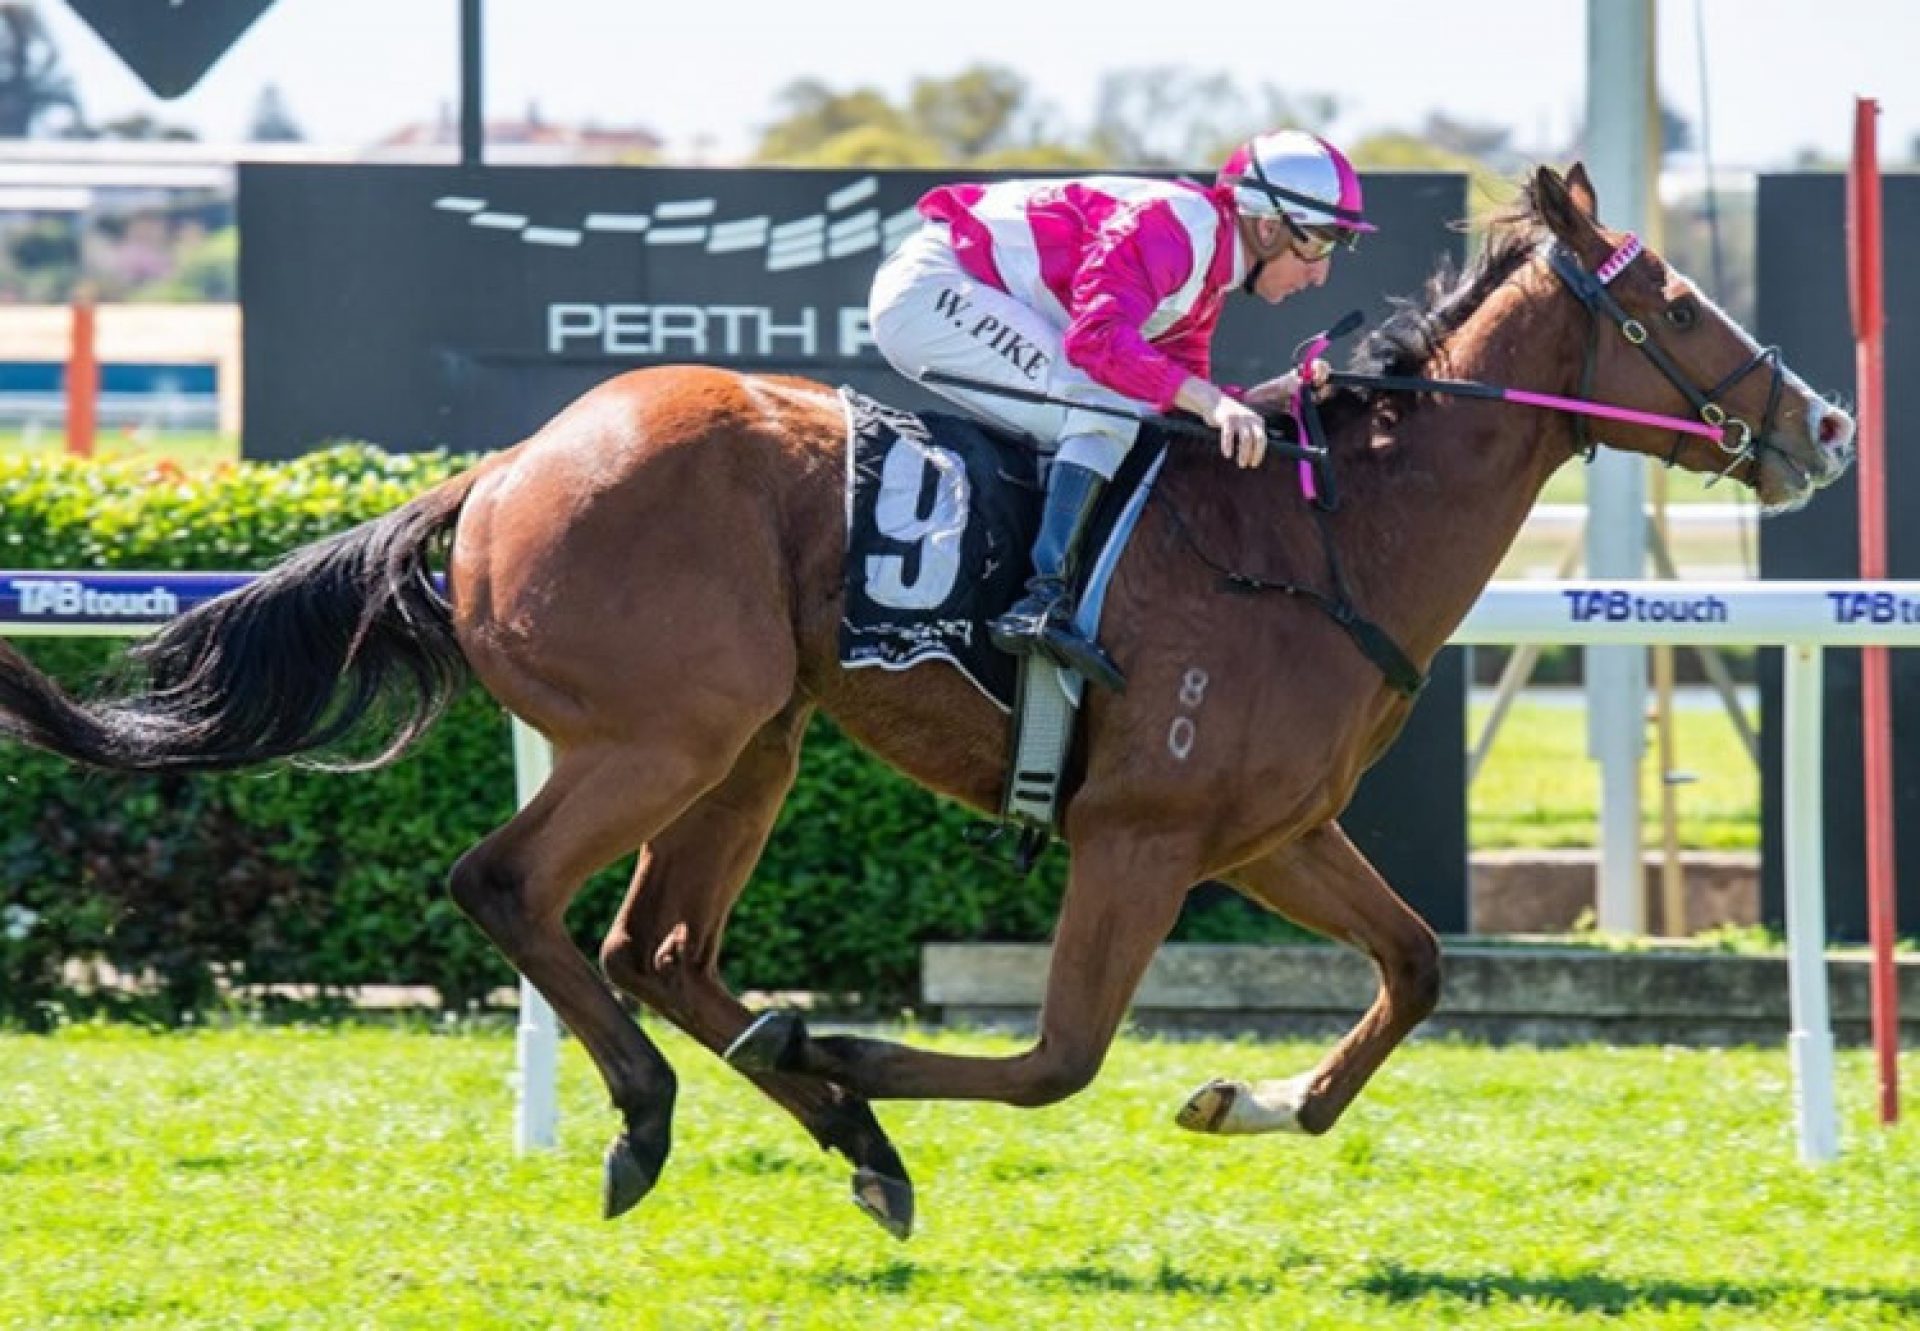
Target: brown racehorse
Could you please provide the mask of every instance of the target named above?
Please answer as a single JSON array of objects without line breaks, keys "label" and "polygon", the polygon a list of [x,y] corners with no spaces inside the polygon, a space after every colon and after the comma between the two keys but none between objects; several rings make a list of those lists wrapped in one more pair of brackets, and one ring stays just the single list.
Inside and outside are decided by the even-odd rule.
[{"label": "brown racehorse", "polygon": [[[822,386],[694,367],[627,373],[583,396],[537,434],[383,518],[298,553],[247,588],[183,617],[135,649],[149,676],[146,693],[82,706],[0,646],[0,726],[16,738],[100,767],[141,770],[232,767],[310,751],[339,739],[384,691],[414,700],[385,758],[413,739],[467,672],[552,742],[556,767],[537,799],[458,860],[450,877],[454,898],[551,1003],[597,1064],[624,1123],[606,1154],[605,1211],[619,1215],[651,1190],[667,1156],[677,1080],[659,1051],[616,1000],[609,980],[741,1067],[820,1141],[852,1161],[855,1199],[899,1237],[911,1227],[913,1197],[905,1169],[868,1105],[878,1098],[965,1098],[1037,1106],[1074,1094],[1094,1076],[1149,960],[1196,882],[1221,877],[1261,905],[1369,955],[1381,979],[1375,1003],[1314,1070],[1286,1081],[1210,1081],[1178,1112],[1181,1125],[1204,1133],[1325,1132],[1438,997],[1439,955],[1434,935],[1355,850],[1336,821],[1362,772],[1398,731],[1411,703],[1322,611],[1299,599],[1223,596],[1214,564],[1311,583],[1327,565],[1291,466],[1241,473],[1204,446],[1176,450],[1111,586],[1103,636],[1131,683],[1124,696],[1094,693],[1084,721],[1084,766],[1063,818],[1073,856],[1036,1043],[1013,1058],[954,1056],[864,1037],[815,1038],[785,1013],[757,1022],[717,978],[720,935],[794,777],[805,723],[817,707],[903,773],[979,810],[996,808],[1003,769],[1004,718],[953,670],[844,671],[837,662],[844,536],[842,407]],[[1584,170],[1541,170],[1467,275],[1390,320],[1361,351],[1363,369],[1483,380],[1665,413],[1688,410],[1680,381],[1706,388],[1756,446],[1736,461],[1714,441],[1641,426],[1611,426],[1608,442],[1698,471],[1733,470],[1769,510],[1796,506],[1846,468],[1853,422],[1784,371],[1652,252],[1631,260],[1610,284],[1629,334],[1586,309],[1548,262],[1555,246],[1590,274],[1622,243],[1599,225]],[[1578,450],[1567,415],[1431,393],[1338,391],[1323,406],[1344,500],[1327,524],[1358,605],[1424,669],[1488,582],[1548,476]],[[590,873],[638,848],[638,870],[595,968],[562,931],[562,912]],[[451,606],[435,595],[426,561],[450,533]]]}]

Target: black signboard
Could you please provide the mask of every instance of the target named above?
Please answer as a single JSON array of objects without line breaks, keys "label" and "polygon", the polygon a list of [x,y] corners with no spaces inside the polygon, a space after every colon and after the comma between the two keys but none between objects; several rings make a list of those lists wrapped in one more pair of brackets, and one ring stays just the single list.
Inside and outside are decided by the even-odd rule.
[{"label": "black signboard", "polygon": [[[1763,342],[1780,344],[1786,363],[1814,388],[1856,401],[1855,360],[1848,304],[1845,179],[1835,172],[1761,176],[1758,199],[1757,334]],[[1889,578],[1920,579],[1920,479],[1920,332],[1901,312],[1920,308],[1920,176],[1889,175],[1884,182],[1887,427],[1885,462]],[[1860,656],[1857,649],[1828,649],[1824,654],[1824,857],[1828,927],[1837,938],[1861,941],[1867,934],[1866,873]],[[1847,579],[1859,576],[1858,475],[1852,472],[1799,511],[1760,524],[1761,575],[1768,578]],[[1920,771],[1920,651],[1898,650],[1889,653],[1899,929],[1907,934],[1920,925]],[[1783,719],[1780,653],[1761,653],[1763,782],[1763,904],[1767,921],[1780,926],[1784,916]]]},{"label": "black signboard", "polygon": [[[287,458],[341,436],[366,439],[390,448],[493,448],[517,441],[590,384],[635,365],[695,361],[844,382],[905,406],[926,403],[879,358],[864,323],[867,292],[880,257],[918,223],[915,200],[949,174],[780,170],[352,167],[258,164],[240,169],[241,291],[245,315],[245,454]],[[1337,263],[1328,284],[1275,308],[1247,298],[1230,299],[1215,345],[1216,379],[1247,384],[1282,371],[1296,341],[1356,307],[1383,318],[1389,295],[1415,293],[1443,255],[1459,261],[1463,240],[1445,224],[1465,211],[1461,176],[1407,174],[1367,181],[1369,212],[1383,232]]]},{"label": "black signboard", "polygon": [[[259,164],[240,169],[241,289],[245,329],[245,455],[285,459],[338,439],[365,439],[391,449],[506,447],[533,432],[571,398],[614,373],[650,363],[700,362],[848,384],[901,407],[939,404],[892,372],[874,348],[866,324],[867,292],[880,257],[917,225],[916,199],[954,173],[582,168],[339,167]],[[1464,654],[1448,650],[1400,742],[1368,777],[1342,822],[1385,874],[1441,932],[1463,932],[1467,923]],[[1465,179],[1457,175],[1395,174],[1365,181],[1369,215],[1383,230],[1336,264],[1330,281],[1275,308],[1247,298],[1230,299],[1215,344],[1215,379],[1250,384],[1283,371],[1297,342],[1358,307],[1374,322],[1386,315],[1388,296],[1416,293],[1442,258],[1460,262],[1464,238],[1446,225],[1465,214]]]},{"label": "black signboard", "polygon": [[190,90],[235,41],[269,7],[274,0],[68,0],[74,9],[147,86],[162,98],[175,98]]}]

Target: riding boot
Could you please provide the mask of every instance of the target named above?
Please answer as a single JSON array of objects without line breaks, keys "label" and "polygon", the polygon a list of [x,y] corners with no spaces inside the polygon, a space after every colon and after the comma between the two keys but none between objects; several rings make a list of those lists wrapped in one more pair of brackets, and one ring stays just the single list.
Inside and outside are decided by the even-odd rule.
[{"label": "riding boot", "polygon": [[1050,468],[1041,525],[1032,552],[1034,571],[1023,598],[988,626],[995,647],[1020,656],[1038,650],[1056,662],[1117,693],[1125,690],[1125,677],[1101,647],[1075,630],[1072,585],[1080,563],[1081,547],[1106,482],[1097,472],[1070,462],[1055,461]]}]

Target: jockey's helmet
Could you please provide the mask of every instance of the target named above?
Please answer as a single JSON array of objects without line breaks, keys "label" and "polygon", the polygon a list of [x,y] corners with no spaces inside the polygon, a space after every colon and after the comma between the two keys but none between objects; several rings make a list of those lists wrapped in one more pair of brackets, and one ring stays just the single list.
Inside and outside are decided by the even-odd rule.
[{"label": "jockey's helmet", "polygon": [[1288,129],[1258,135],[1237,148],[1222,166],[1217,184],[1231,188],[1238,212],[1256,218],[1283,218],[1294,231],[1351,248],[1360,234],[1378,230],[1365,220],[1361,185],[1352,164],[1339,149],[1312,133]]}]

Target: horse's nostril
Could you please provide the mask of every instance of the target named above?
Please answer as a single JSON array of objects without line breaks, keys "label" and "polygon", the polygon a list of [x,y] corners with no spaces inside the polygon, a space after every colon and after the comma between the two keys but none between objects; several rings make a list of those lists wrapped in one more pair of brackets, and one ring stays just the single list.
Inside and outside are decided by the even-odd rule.
[{"label": "horse's nostril", "polygon": [[1842,447],[1851,441],[1854,430],[1854,423],[1851,417],[1842,412],[1829,412],[1820,418],[1817,429],[1819,441],[1822,445],[1832,448]]}]

